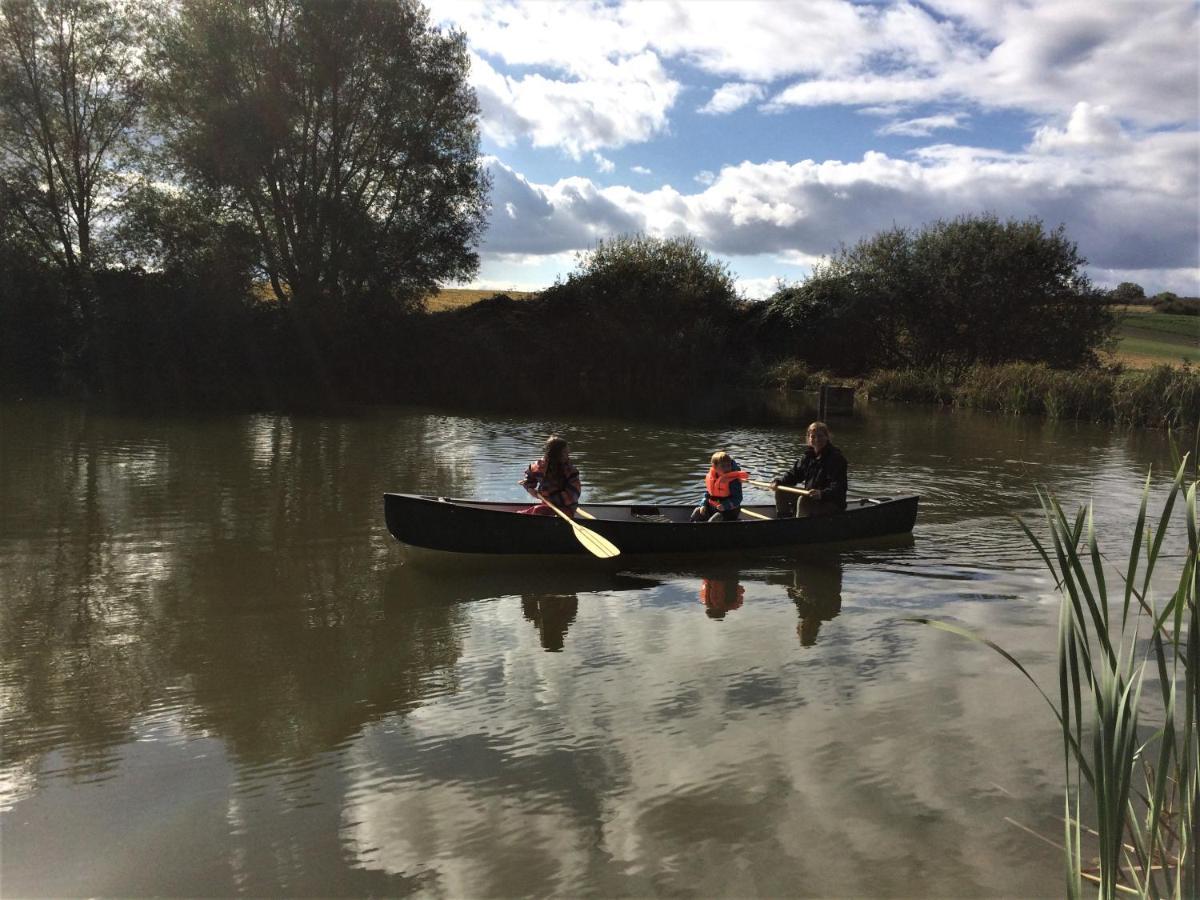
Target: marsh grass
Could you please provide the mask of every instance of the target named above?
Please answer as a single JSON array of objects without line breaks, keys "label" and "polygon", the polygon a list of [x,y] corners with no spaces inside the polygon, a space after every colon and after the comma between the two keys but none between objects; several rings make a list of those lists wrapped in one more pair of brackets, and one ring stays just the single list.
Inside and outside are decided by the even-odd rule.
[{"label": "marsh grass", "polygon": [[[1200,580],[1196,474],[1182,459],[1156,526],[1146,514],[1151,478],[1147,477],[1125,568],[1117,585],[1106,580],[1106,559],[1100,550],[1090,504],[1070,520],[1055,498],[1041,494],[1050,540],[1043,543],[1024,522],[1020,523],[1055,580],[1061,597],[1058,633],[1058,703],[1054,702],[1017,658],[996,644],[950,623],[924,619],[915,620],[986,644],[1015,666],[1037,689],[1061,725],[1064,770],[1064,845],[1068,897],[1081,897],[1084,881],[1098,883],[1101,898],[1132,894],[1149,898],[1200,897],[1196,850],[1196,820],[1200,797],[1200,618],[1197,611],[1197,585]],[[1183,501],[1188,548],[1170,596],[1160,608],[1150,584],[1175,507]],[[1162,708],[1148,723],[1142,689],[1148,684]],[[1095,858],[1085,859],[1082,847],[1085,830],[1098,846]],[[1095,828],[1083,827],[1081,809],[1095,808]]]},{"label": "marsh grass", "polygon": [[1137,426],[1173,428],[1200,424],[1200,373],[1189,366],[1160,365],[1146,370],[1100,369],[1057,370],[1042,364],[1021,362],[998,365],[978,365],[959,371],[909,369],[878,371],[865,380],[866,393],[874,399],[932,402],[1012,414],[1037,414],[1056,419],[1074,419]]}]

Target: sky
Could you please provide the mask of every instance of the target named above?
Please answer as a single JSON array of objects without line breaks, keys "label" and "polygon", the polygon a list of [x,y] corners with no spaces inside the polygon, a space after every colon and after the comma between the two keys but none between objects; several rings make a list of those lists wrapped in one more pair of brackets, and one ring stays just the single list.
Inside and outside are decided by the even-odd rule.
[{"label": "sky", "polygon": [[716,259],[728,265],[745,297],[765,297],[782,282],[802,281],[821,258],[883,230],[980,213],[1063,225],[1089,263],[1087,273],[1102,288],[1133,280],[1147,290],[1200,296],[1200,5],[1193,0],[889,0],[859,4],[848,0],[637,0],[633,2],[426,0],[435,24],[463,30],[470,45],[472,82],[481,106],[481,149],[492,178],[492,207],[475,288],[538,290],[576,270],[581,254],[614,235],[691,236]]}]

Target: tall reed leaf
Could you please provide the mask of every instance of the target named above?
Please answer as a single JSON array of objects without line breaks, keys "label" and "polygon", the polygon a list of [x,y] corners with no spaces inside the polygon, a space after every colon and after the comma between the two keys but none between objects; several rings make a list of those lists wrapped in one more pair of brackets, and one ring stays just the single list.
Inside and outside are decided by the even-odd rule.
[{"label": "tall reed leaf", "polygon": [[[1024,523],[1019,523],[1055,580],[1061,598],[1058,635],[1058,703],[1057,707],[1019,659],[995,643],[951,623],[925,619],[914,620],[986,644],[1017,668],[1037,689],[1060,723],[1063,747],[1066,885],[1068,897],[1081,897],[1083,878],[1099,882],[1099,896],[1108,900],[1121,892],[1152,898],[1200,897],[1200,874],[1196,862],[1196,817],[1200,807],[1200,617],[1196,605],[1200,576],[1200,529],[1197,525],[1197,486],[1185,456],[1179,463],[1155,528],[1147,519],[1152,477],[1145,480],[1123,579],[1123,598],[1109,597],[1105,558],[1090,504],[1070,520],[1056,499],[1040,491],[1050,548]],[[1187,546],[1175,588],[1162,609],[1157,611],[1151,588],[1180,495],[1187,525]],[[1085,786],[1095,803],[1098,879],[1086,870],[1080,817]],[[1143,741],[1143,688],[1151,659],[1161,705],[1161,721]],[[1110,618],[1110,603],[1121,603],[1120,623]],[[1139,614],[1129,616],[1136,598]]]}]

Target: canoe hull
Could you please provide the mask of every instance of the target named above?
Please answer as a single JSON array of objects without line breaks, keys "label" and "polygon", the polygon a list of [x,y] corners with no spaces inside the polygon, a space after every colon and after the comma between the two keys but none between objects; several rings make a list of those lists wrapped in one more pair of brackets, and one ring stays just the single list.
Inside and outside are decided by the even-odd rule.
[{"label": "canoe hull", "polygon": [[[691,523],[685,520],[693,507],[588,504],[586,509],[598,518],[577,520],[607,538],[626,554],[710,553],[741,549],[773,548],[858,540],[910,533],[916,521],[919,496],[908,496],[881,500],[852,502],[844,512],[798,518],[760,520],[746,517],[731,523]],[[414,547],[459,553],[515,555],[578,555],[587,553],[574,536],[571,526],[555,517],[517,515],[517,505],[389,493],[383,496],[388,531],[401,543]],[[771,516],[773,507],[746,507]]]}]

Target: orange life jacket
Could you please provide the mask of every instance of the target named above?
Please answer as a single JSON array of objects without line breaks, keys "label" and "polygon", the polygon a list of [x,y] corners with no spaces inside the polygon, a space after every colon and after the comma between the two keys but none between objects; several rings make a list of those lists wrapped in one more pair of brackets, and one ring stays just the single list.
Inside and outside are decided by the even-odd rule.
[{"label": "orange life jacket", "polygon": [[736,470],[725,473],[718,471],[715,467],[711,467],[706,477],[706,490],[708,502],[712,507],[721,508],[720,500],[730,496],[730,484],[735,480],[748,480],[749,473],[742,470]]}]

